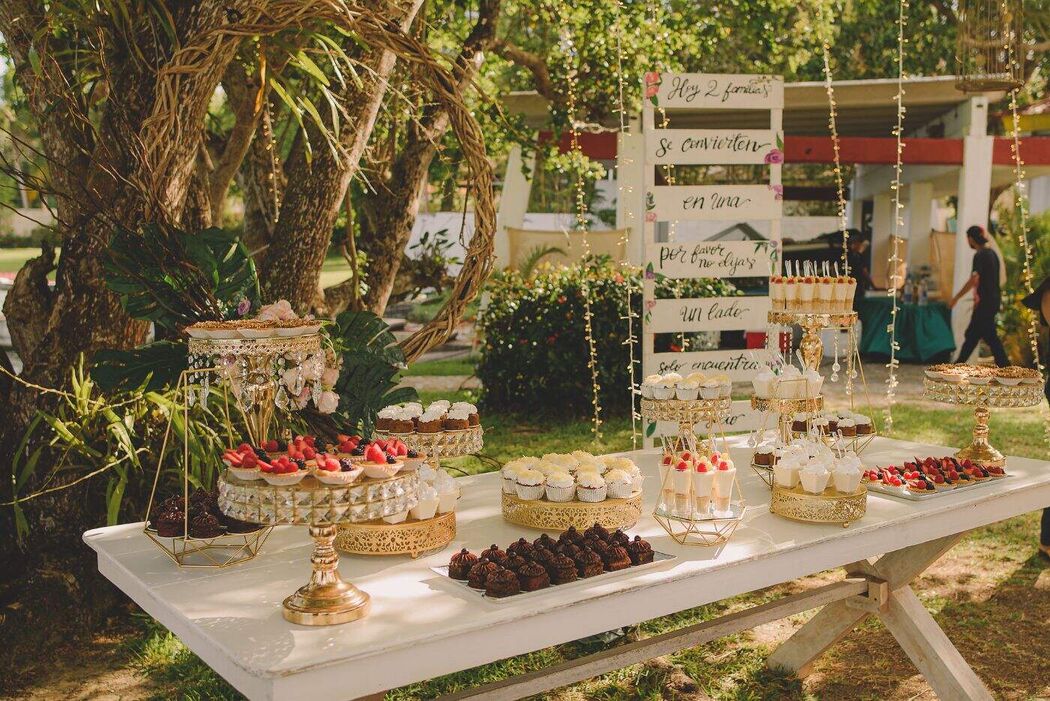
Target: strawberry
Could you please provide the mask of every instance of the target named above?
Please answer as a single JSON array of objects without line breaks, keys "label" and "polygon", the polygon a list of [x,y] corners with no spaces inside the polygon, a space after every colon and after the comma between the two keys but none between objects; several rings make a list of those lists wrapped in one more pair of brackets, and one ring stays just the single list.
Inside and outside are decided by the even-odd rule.
[{"label": "strawberry", "polygon": [[408,450],[407,445],[400,441],[398,441],[395,448],[395,452],[397,457],[403,457],[407,456]]},{"label": "strawberry", "polygon": [[383,450],[373,443],[366,449],[365,456],[366,460],[373,463],[386,463],[386,456]]},{"label": "strawberry", "polygon": [[240,466],[247,469],[250,468],[257,467],[258,463],[258,460],[254,454],[246,454],[242,456],[241,464]]},{"label": "strawberry", "polygon": [[316,453],[313,447],[309,445],[301,451],[302,455],[302,459],[311,460],[316,457]]},{"label": "strawberry", "polygon": [[680,455],[681,459],[688,461],[692,459],[691,453],[689,451],[685,451]]},{"label": "strawberry", "polygon": [[675,468],[678,471],[684,471],[689,469],[689,463],[684,460],[680,460],[677,464]]},{"label": "strawberry", "polygon": [[311,448],[315,448],[315,437],[311,436],[304,437],[304,443]]},{"label": "strawberry", "polygon": [[663,458],[662,464],[667,465],[671,465],[673,462],[673,456],[670,454],[665,454]]}]

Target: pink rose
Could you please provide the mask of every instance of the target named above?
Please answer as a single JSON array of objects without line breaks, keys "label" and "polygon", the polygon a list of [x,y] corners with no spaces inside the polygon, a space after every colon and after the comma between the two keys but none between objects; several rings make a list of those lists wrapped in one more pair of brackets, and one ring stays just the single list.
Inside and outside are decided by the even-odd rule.
[{"label": "pink rose", "polygon": [[658,84],[661,82],[660,73],[656,71],[650,71],[645,73],[644,80],[646,85]]},{"label": "pink rose", "polygon": [[324,391],[321,394],[317,402],[317,407],[318,411],[324,414],[330,414],[334,412],[338,406],[339,400],[339,395],[331,391]]},{"label": "pink rose", "polygon": [[782,164],[784,161],[784,153],[779,149],[774,148],[765,155],[764,162],[767,164]]},{"label": "pink rose", "polygon": [[646,307],[649,311],[650,310],[654,309],[656,305],[656,301],[654,300],[650,300],[646,302]]},{"label": "pink rose", "polygon": [[645,222],[657,222],[657,216],[655,212],[647,212],[645,216]]},{"label": "pink rose", "polygon": [[656,96],[659,90],[659,85],[650,85],[646,87],[645,97],[650,98]]},{"label": "pink rose", "polygon": [[335,384],[338,379],[339,373],[339,369],[330,367],[325,369],[320,379],[320,381],[323,387],[330,388]]},{"label": "pink rose", "polygon": [[779,201],[783,199],[783,195],[784,191],[783,185],[769,185],[770,189],[772,189],[775,194],[775,200]]},{"label": "pink rose", "polygon": [[310,401],[311,395],[311,391],[308,386],[303,388],[299,395],[293,397],[293,402],[297,409],[304,409]]}]

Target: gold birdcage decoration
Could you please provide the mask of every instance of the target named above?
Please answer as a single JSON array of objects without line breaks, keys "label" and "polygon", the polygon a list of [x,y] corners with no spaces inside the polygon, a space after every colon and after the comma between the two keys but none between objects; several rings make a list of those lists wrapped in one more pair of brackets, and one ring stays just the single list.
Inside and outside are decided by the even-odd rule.
[{"label": "gold birdcage decoration", "polygon": [[1023,0],[959,0],[956,53],[957,77],[956,87],[963,92],[979,92],[989,90],[1011,90],[1021,87],[1024,83],[1023,65],[1025,53]]}]

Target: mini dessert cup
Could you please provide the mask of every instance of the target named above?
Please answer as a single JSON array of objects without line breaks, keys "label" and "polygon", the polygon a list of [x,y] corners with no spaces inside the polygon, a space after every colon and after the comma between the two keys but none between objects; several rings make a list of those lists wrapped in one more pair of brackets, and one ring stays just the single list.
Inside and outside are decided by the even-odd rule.
[{"label": "mini dessert cup", "polygon": [[716,512],[724,512],[729,511],[736,474],[735,468],[727,470],[715,470],[713,474],[714,478],[713,492],[714,498],[714,508]]},{"label": "mini dessert cup", "polygon": [[394,463],[385,463],[365,462],[361,464],[367,477],[374,479],[386,479],[394,476],[405,464],[399,461]]},{"label": "mini dessert cup", "polygon": [[804,312],[812,312],[814,299],[815,283],[813,278],[807,277],[799,285],[799,311]]},{"label": "mini dessert cup", "polygon": [[312,474],[319,481],[325,484],[332,485],[348,485],[353,483],[363,473],[363,468],[358,464],[354,469],[346,471],[339,470],[333,471],[315,468]]},{"label": "mini dessert cup", "polygon": [[690,492],[691,472],[687,470],[680,470],[676,469],[673,476],[674,481],[675,503],[675,511],[679,517],[688,517],[691,513]]},{"label": "mini dessert cup", "polygon": [[227,467],[228,471],[235,477],[240,480],[251,481],[261,479],[262,473],[259,467],[246,468],[233,466],[228,464]]},{"label": "mini dessert cup", "polygon": [[844,471],[837,470],[832,473],[834,486],[836,491],[842,494],[852,494],[856,492],[859,486],[861,478],[861,472],[858,470]]},{"label": "mini dessert cup", "polygon": [[443,514],[454,510],[459,495],[457,491],[453,490],[441,491],[438,494],[438,505],[437,509],[438,513]]},{"label": "mini dessert cup", "polygon": [[794,488],[799,483],[799,468],[797,464],[793,462],[779,462],[773,465],[774,480],[778,486],[788,489]]},{"label": "mini dessert cup", "polygon": [[784,284],[782,276],[773,276],[770,280],[770,294],[772,306],[774,310],[780,311],[785,308],[784,297]]},{"label": "mini dessert cup", "polygon": [[787,277],[784,285],[785,293],[785,309],[788,311],[797,311],[799,303],[798,291],[800,286],[796,277]]},{"label": "mini dessert cup", "polygon": [[820,494],[824,492],[832,475],[826,470],[804,469],[800,471],[799,476],[803,488],[807,493],[814,494]]},{"label": "mini dessert cup", "polygon": [[695,471],[691,475],[693,491],[694,511],[694,517],[705,517],[709,515],[714,476],[714,472],[710,471],[703,472]]},{"label": "mini dessert cup", "polygon": [[847,312],[853,309],[853,303],[856,291],[857,285],[856,279],[852,278],[848,278],[846,282],[846,292],[843,304],[842,312]]},{"label": "mini dessert cup", "polygon": [[669,509],[673,503],[674,497],[674,489],[673,478],[671,475],[671,465],[662,463],[659,465],[660,487],[661,492],[660,499],[660,505],[665,509]]},{"label": "mini dessert cup", "polygon": [[410,509],[410,513],[411,517],[417,520],[426,520],[434,517],[437,511],[439,503],[439,497],[435,494],[431,497],[420,497],[416,505]]},{"label": "mini dessert cup", "polygon": [[815,299],[816,311],[823,312],[831,312],[833,308],[832,278],[820,278],[817,284],[817,293]]}]

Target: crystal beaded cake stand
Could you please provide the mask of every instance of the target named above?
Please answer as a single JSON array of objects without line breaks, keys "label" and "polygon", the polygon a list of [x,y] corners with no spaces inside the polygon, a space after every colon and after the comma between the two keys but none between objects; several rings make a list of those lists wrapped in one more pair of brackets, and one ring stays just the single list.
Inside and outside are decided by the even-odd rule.
[{"label": "crystal beaded cake stand", "polygon": [[974,407],[974,425],[971,443],[957,452],[954,456],[960,460],[969,460],[978,465],[998,467],[1005,467],[1006,456],[989,443],[989,408],[1012,408],[1037,406],[1044,400],[1043,389],[1040,385],[1023,383],[1011,386],[996,384],[973,384],[965,378],[960,382],[949,382],[926,377],[924,381],[924,398],[947,403]]},{"label": "crystal beaded cake stand", "polygon": [[311,557],[312,571],[310,582],[283,601],[283,615],[288,621],[303,625],[333,625],[357,620],[367,615],[370,605],[369,595],[341,578],[338,571],[339,556],[333,545],[339,524],[372,521],[404,512],[416,505],[419,480],[416,471],[406,471],[384,480],[367,479],[348,486],[326,485],[309,476],[292,486],[274,486],[260,480],[250,481],[240,480],[225,472],[218,478],[219,506],[225,515],[244,521],[269,525],[306,525],[316,545]]}]

